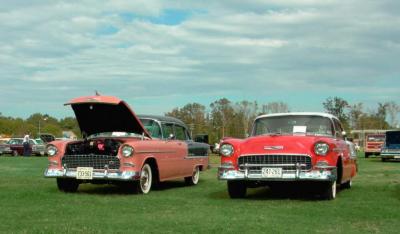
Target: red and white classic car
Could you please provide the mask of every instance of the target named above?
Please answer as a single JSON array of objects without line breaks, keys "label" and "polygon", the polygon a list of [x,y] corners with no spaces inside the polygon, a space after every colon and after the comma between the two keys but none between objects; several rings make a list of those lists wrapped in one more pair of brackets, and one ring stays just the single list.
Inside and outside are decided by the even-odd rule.
[{"label": "red and white classic car", "polygon": [[336,195],[336,186],[340,184],[342,188],[350,188],[352,184],[352,179],[356,174],[356,156],[352,155],[344,138],[345,134],[339,120],[333,115],[322,113],[285,113],[281,114],[271,114],[259,116],[254,122],[251,137],[243,139],[228,138],[223,141],[220,148],[221,162],[218,173],[219,179],[226,180],[229,194],[231,198],[241,198],[246,196],[247,187],[268,186],[273,189],[287,185],[300,184],[308,185],[324,199],[334,199]]},{"label": "red and white classic car", "polygon": [[154,183],[171,179],[184,178],[187,184],[194,185],[198,183],[200,171],[207,169],[208,163],[209,145],[192,141],[187,126],[180,120],[170,117],[148,116],[137,117],[125,102],[115,97],[109,96],[89,96],[73,99],[65,105],[71,105],[75,113],[84,140],[70,141],[53,141],[47,145],[47,152],[49,156],[49,165],[44,174],[46,178],[57,178],[57,184],[59,189],[66,192],[76,192],[80,183],[113,183],[125,186],[129,191],[147,194]]}]

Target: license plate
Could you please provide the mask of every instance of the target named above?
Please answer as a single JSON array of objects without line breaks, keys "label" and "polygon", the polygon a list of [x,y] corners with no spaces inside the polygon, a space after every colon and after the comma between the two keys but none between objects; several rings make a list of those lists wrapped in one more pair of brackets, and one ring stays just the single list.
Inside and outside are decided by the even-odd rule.
[{"label": "license plate", "polygon": [[88,180],[92,180],[93,176],[93,168],[91,167],[77,167],[76,175],[76,179]]},{"label": "license plate", "polygon": [[262,177],[267,178],[281,178],[282,176],[282,168],[262,168]]}]

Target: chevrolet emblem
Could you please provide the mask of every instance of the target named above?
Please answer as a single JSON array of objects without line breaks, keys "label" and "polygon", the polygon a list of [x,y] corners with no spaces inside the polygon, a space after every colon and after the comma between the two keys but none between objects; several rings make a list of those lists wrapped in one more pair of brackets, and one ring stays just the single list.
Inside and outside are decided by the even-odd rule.
[{"label": "chevrolet emblem", "polygon": [[282,146],[264,146],[264,149],[267,150],[281,150],[285,148]]}]

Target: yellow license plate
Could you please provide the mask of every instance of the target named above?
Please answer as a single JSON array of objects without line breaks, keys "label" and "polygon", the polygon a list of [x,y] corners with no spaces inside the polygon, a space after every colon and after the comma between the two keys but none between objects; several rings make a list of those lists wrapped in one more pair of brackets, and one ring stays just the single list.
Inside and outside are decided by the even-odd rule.
[{"label": "yellow license plate", "polygon": [[77,167],[76,175],[76,179],[87,180],[92,180],[93,176],[93,168],[91,167]]}]

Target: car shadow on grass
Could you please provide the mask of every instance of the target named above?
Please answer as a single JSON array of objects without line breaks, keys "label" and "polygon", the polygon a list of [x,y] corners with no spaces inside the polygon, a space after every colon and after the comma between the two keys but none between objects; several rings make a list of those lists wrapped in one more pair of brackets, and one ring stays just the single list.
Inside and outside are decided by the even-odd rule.
[{"label": "car shadow on grass", "polygon": [[[286,188],[272,189],[267,186],[264,187],[254,188],[248,188],[246,197],[241,199],[242,200],[291,200],[308,201],[312,201],[325,200],[319,196],[316,192],[306,188]],[[216,192],[211,194],[210,197],[214,199],[230,199],[227,190],[223,191]],[[342,190],[338,188],[337,192],[340,194]],[[238,199],[233,199],[236,200]]]},{"label": "car shadow on grass", "polygon": [[[79,194],[86,194],[107,195],[118,194],[122,195],[137,194],[137,190],[136,192],[133,184],[127,185],[129,184],[124,184],[81,184],[78,189],[76,193]],[[163,191],[172,189],[176,189],[186,187],[188,187],[184,181],[180,181],[171,181],[161,182],[156,185],[152,186],[151,191]]]}]

